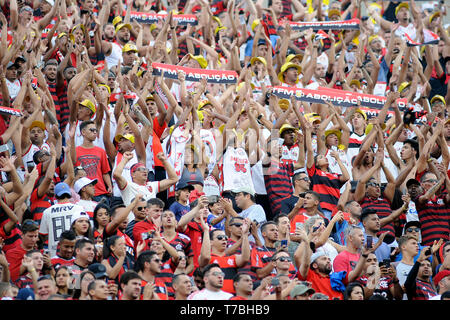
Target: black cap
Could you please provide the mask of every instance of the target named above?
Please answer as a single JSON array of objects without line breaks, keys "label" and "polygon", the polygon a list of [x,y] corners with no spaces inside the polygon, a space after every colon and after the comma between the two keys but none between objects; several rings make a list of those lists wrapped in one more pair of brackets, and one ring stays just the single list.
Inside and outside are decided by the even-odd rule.
[{"label": "black cap", "polygon": [[195,189],[195,188],[192,184],[188,184],[188,183],[185,179],[181,180],[176,184],[176,188],[175,189],[176,191],[187,188],[191,191]]},{"label": "black cap", "polygon": [[412,185],[420,185],[420,182],[418,180],[414,179],[409,179],[406,184],[407,189],[408,188]]},{"label": "black cap", "polygon": [[405,230],[410,227],[412,226],[416,226],[420,228],[421,226],[421,225],[420,221],[410,221],[406,223],[404,227],[404,231]]},{"label": "black cap", "polygon": [[259,39],[257,44],[258,46],[261,45],[266,45],[267,43],[265,39]]},{"label": "black cap", "polygon": [[107,273],[106,272],[106,268],[103,264],[99,263],[94,263],[90,265],[89,264],[88,270],[94,273],[95,277],[98,279],[104,277],[108,277]]}]

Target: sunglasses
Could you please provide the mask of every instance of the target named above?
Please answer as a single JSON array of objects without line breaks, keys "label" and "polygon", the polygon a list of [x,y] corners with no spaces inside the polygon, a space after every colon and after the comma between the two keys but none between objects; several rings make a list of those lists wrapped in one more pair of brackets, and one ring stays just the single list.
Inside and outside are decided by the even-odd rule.
[{"label": "sunglasses", "polygon": [[89,131],[95,133],[99,132],[98,131],[98,129],[94,128],[90,128]]},{"label": "sunglasses", "polygon": [[310,181],[310,179],[306,177],[298,179],[301,180],[308,182]]},{"label": "sunglasses", "polygon": [[223,272],[219,272],[218,271],[210,273],[214,276],[220,277],[224,277],[225,275],[225,273]]},{"label": "sunglasses", "polygon": [[411,228],[407,228],[406,231],[409,232],[420,232],[420,228],[416,227],[416,228],[409,227]]},{"label": "sunglasses", "polygon": [[367,183],[367,186],[379,187],[382,186],[378,183],[370,182],[371,183]]},{"label": "sunglasses", "polygon": [[234,223],[229,226],[232,226],[241,227],[242,225],[242,223]]},{"label": "sunglasses", "polygon": [[218,240],[224,240],[222,239],[228,240],[228,236],[224,235],[220,235],[215,238]]},{"label": "sunglasses", "polygon": [[425,183],[435,183],[439,181],[435,179],[431,179],[423,181]]},{"label": "sunglasses", "polygon": [[137,207],[138,212],[139,211],[142,211],[147,208],[145,207]]},{"label": "sunglasses", "polygon": [[282,262],[290,262],[292,261],[290,257],[279,257],[281,258],[276,259]]},{"label": "sunglasses", "polygon": [[161,263],[162,260],[158,258],[157,259],[153,259],[152,262]]}]

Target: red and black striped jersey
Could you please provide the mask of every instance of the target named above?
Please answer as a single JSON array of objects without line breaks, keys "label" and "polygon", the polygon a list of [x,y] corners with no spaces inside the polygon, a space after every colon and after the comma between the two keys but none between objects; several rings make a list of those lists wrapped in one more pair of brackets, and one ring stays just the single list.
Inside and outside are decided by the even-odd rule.
[{"label": "red and black striped jersey", "polygon": [[172,281],[174,276],[173,272],[176,270],[176,266],[173,262],[171,258],[161,264],[163,265],[161,267],[161,272],[154,277],[166,285],[167,291],[169,298],[171,298],[175,296],[175,294],[172,285]]},{"label": "red and black striped jersey", "polygon": [[55,270],[62,266],[71,266],[74,264],[75,258],[75,257],[70,258],[72,259],[67,259],[60,257],[57,254],[55,257],[51,258],[51,263]]},{"label": "red and black striped jersey", "polygon": [[34,289],[33,279],[29,276],[29,273],[26,273],[28,274],[22,276],[17,279],[14,283],[19,289],[27,288]]},{"label": "red and black striped jersey", "polygon": [[256,246],[252,248],[251,253],[251,260],[252,270],[256,271],[257,270],[264,267],[269,263],[271,263],[272,259],[272,257],[276,252],[276,248],[272,248],[270,247],[268,248],[264,246],[262,247],[258,247]]},{"label": "red and black striped jersey", "polygon": [[[365,196],[360,203],[362,209],[368,208],[376,210],[377,214],[380,219],[385,218],[392,214],[392,210],[390,206],[390,203],[385,196],[375,199]],[[392,222],[379,229],[381,230],[377,234],[379,237],[381,233],[388,232],[388,235],[395,238],[395,234],[394,223]]]},{"label": "red and black striped jersey", "polygon": [[411,300],[428,300],[433,297],[437,295],[437,293],[435,289],[431,283],[417,279],[416,280],[416,289],[414,297],[413,296]]},{"label": "red and black striped jersey", "polygon": [[438,197],[436,196],[422,204],[418,200],[418,198],[414,199],[419,218],[421,225],[421,229],[422,245],[427,246],[431,246],[435,240],[438,241],[442,238],[445,242],[449,240],[450,226],[450,206],[445,200],[447,194],[443,194]]},{"label": "red and black striped jersey", "polygon": [[67,94],[68,88],[67,82],[68,81],[64,80],[63,84],[59,86],[56,87],[56,91],[58,96],[58,106],[55,105],[56,112],[58,123],[59,121],[59,127],[61,132],[64,132],[67,124],[68,124],[70,115],[70,109],[69,107]]},{"label": "red and black striped jersey", "polygon": [[341,174],[323,171],[316,168],[314,163],[312,167],[307,169],[308,174],[311,180],[311,187],[313,191],[317,192],[320,196],[320,204],[321,208],[331,211],[335,209],[340,197],[340,190],[344,183],[340,181]]},{"label": "red and black striped jersey", "polygon": [[39,188],[35,188],[31,195],[30,200],[30,210],[33,217],[34,218],[32,219],[40,224],[42,217],[44,211],[55,203],[55,198],[53,197],[49,197],[46,193],[41,197],[39,198],[37,194]]},{"label": "red and black striped jersey", "polygon": [[[177,232],[176,237],[169,242],[168,243],[177,250],[182,250],[184,251],[186,256],[189,257],[193,257],[194,254],[191,245],[191,239],[186,235],[182,233]],[[164,236],[164,234],[161,235]]]},{"label": "red and black striped jersey", "polygon": [[[257,276],[254,270],[252,270],[251,266],[251,260],[247,262],[247,263],[244,267],[238,268],[238,272],[240,273],[244,273],[250,275],[253,281],[257,280]],[[227,241],[227,248],[228,248],[235,244],[236,241],[235,241],[230,238]],[[241,246],[239,246],[234,254],[241,254]],[[253,242],[250,242],[250,250],[253,250],[251,249],[257,245]]]},{"label": "red and black striped jersey", "polygon": [[266,189],[273,215],[281,214],[281,202],[292,195],[293,189],[292,185],[291,178],[294,172],[294,168],[292,163],[282,164],[284,163],[278,162],[279,163],[272,162],[269,167],[262,169],[265,170],[264,176],[264,180]]},{"label": "red and black striped jersey", "polygon": [[[119,284],[121,275],[129,270],[133,270],[134,262],[128,255],[126,255],[121,268],[118,274],[114,279],[109,278],[114,281],[118,284]],[[116,257],[112,252],[111,255],[108,257],[106,259],[112,268],[115,266],[118,261],[118,257]]]},{"label": "red and black striped jersey", "polygon": [[20,245],[22,242],[22,234],[20,230],[17,226],[17,224],[15,225],[11,231],[7,234],[6,233],[4,227],[10,220],[9,218],[3,210],[4,209],[0,209],[0,236],[3,240],[3,246],[1,250],[6,253],[9,250],[15,247]]},{"label": "red and black striped jersey", "polygon": [[234,294],[235,290],[233,284],[233,278],[237,275],[238,269],[236,263],[236,255],[224,256],[220,256],[213,254],[211,254],[210,264],[217,263],[225,274],[224,279],[222,290]]},{"label": "red and black striped jersey", "polygon": [[[157,278],[156,277],[154,282],[155,284],[155,291],[158,296],[161,300],[169,300],[168,295],[168,291],[167,287],[164,282]],[[141,292],[143,293],[145,285],[149,282],[142,280],[141,283]],[[140,300],[144,299],[143,298],[143,294],[141,294],[141,296]]]}]

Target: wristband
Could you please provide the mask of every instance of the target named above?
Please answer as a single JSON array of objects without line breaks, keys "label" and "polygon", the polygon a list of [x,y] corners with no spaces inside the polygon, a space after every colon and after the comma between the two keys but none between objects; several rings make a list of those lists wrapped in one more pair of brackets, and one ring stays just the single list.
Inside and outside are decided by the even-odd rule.
[{"label": "wristband", "polygon": [[310,242],[309,244],[312,251],[315,252],[315,243],[314,242]]}]

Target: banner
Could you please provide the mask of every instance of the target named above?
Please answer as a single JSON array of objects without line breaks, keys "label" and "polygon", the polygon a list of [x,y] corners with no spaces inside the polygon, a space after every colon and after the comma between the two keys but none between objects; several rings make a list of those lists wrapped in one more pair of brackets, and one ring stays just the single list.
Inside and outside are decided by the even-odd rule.
[{"label": "banner", "polygon": [[16,116],[19,117],[23,116],[23,114],[21,110],[7,107],[1,106],[0,107],[0,113],[4,115]]},{"label": "banner", "polygon": [[[341,107],[347,107],[356,106],[359,100],[361,102],[361,107],[366,107],[372,109],[381,109],[384,105],[387,99],[386,97],[379,96],[355,92],[341,90],[330,88],[320,87],[316,90],[303,88],[293,88],[280,86],[271,87],[272,93],[281,98],[290,99],[293,94],[297,100],[312,103],[319,103],[324,104],[328,101],[332,103],[333,105]],[[407,109],[407,99],[401,98],[396,101],[401,111]]]},{"label": "banner", "polygon": [[178,79],[178,71],[182,71],[186,74],[185,79],[186,81],[199,82],[202,78],[206,79],[208,83],[232,84],[236,84],[238,79],[238,75],[236,71],[220,70],[201,69],[195,68],[190,68],[174,65],[165,64],[161,63],[152,63],[153,71],[152,75],[159,76],[164,72],[164,77],[171,79]]},{"label": "banner", "polygon": [[424,41],[423,43],[419,43],[411,39],[411,38],[406,32],[404,35],[407,46],[411,47],[414,46],[421,46],[434,44],[438,44],[440,39],[438,35],[427,29],[424,29],[423,32],[424,37]]},{"label": "banner", "polygon": [[355,18],[355,19],[339,21],[329,21],[297,22],[288,21],[293,31],[299,31],[308,29],[312,28],[314,31],[323,30],[338,30],[359,29],[360,20]]},{"label": "banner", "polygon": [[[153,24],[159,22],[160,19],[164,20],[167,16],[167,14],[161,14],[141,12],[131,12],[130,17],[131,20],[135,20],[139,23],[148,24]],[[178,15],[173,15],[173,19],[177,21],[179,26],[193,25],[197,25],[198,21],[196,16],[192,14],[182,14]]]}]

